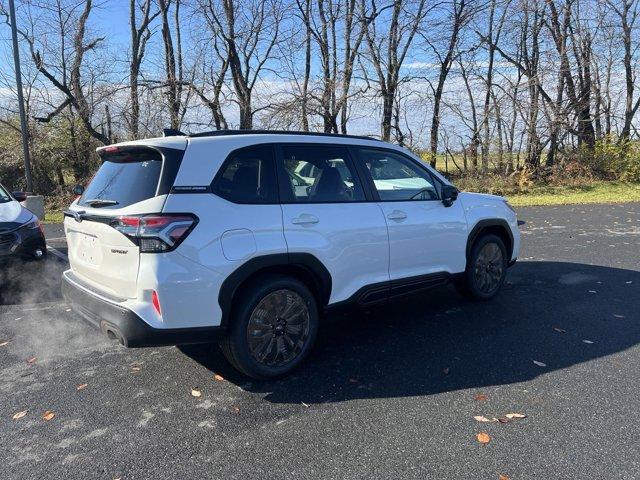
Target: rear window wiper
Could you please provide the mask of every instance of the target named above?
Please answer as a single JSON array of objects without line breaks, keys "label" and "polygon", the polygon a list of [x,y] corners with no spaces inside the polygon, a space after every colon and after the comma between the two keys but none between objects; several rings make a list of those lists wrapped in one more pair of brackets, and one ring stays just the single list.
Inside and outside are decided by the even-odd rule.
[{"label": "rear window wiper", "polygon": [[84,203],[90,205],[91,207],[100,208],[98,207],[109,206],[118,205],[119,203],[118,201],[106,199],[89,199],[84,201]]}]

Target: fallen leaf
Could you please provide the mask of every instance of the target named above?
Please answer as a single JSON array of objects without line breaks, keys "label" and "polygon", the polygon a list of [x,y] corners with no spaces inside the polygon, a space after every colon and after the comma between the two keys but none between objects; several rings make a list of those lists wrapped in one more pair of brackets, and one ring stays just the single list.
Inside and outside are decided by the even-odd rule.
[{"label": "fallen leaf", "polygon": [[78,386],[76,387],[77,391],[79,391],[85,389],[88,385],[87,383],[83,383],[83,384],[76,385]]},{"label": "fallen leaf", "polygon": [[588,344],[592,344],[595,342],[588,340],[584,339],[583,342],[583,343]]},{"label": "fallen leaf", "polygon": [[479,393],[481,394],[477,394],[474,399],[477,401],[483,401],[487,400],[487,396],[485,394]]},{"label": "fallen leaf", "polygon": [[12,417],[13,420],[17,420],[23,418],[28,412],[29,411],[25,410],[23,411],[22,411],[15,413]]},{"label": "fallen leaf", "polygon": [[541,367],[545,367],[548,366],[544,363],[539,361],[533,360],[533,363],[538,366]]},{"label": "fallen leaf", "polygon": [[235,404],[232,408],[233,413],[236,415],[238,415],[240,412],[240,408],[236,405]]},{"label": "fallen leaf", "polygon": [[566,333],[566,330],[563,329],[558,327],[554,327],[554,330],[559,333]]},{"label": "fallen leaf", "polygon": [[475,416],[473,417],[476,421],[485,423],[488,422],[492,422],[494,421],[484,416]]},{"label": "fallen leaf", "polygon": [[52,420],[55,416],[55,413],[51,411],[48,410],[44,412],[42,416],[43,420],[48,421]]},{"label": "fallen leaf", "polygon": [[482,444],[487,444],[489,443],[491,439],[489,435],[488,434],[484,432],[481,432],[476,435],[476,440]]},{"label": "fallen leaf", "polygon": [[214,374],[214,380],[219,381],[219,382],[224,381],[224,377],[222,377],[222,376],[218,374]]},{"label": "fallen leaf", "polygon": [[27,359],[27,363],[32,365],[33,363],[34,365],[37,359],[36,357],[31,357]]},{"label": "fallen leaf", "polygon": [[498,480],[510,480],[510,478],[509,477],[505,475],[499,474]]},{"label": "fallen leaf", "polygon": [[444,368],[443,371],[444,374],[447,375],[449,374],[450,370],[449,368]]},{"label": "fallen leaf", "polygon": [[526,415],[519,413],[509,413],[505,415],[506,418],[511,419],[521,419],[526,418]]},{"label": "fallen leaf", "polygon": [[202,392],[199,390],[195,389],[191,389],[191,395],[194,397],[198,398],[202,396]]},{"label": "fallen leaf", "polygon": [[9,341],[0,341],[0,347],[1,347],[5,346],[9,344]]}]

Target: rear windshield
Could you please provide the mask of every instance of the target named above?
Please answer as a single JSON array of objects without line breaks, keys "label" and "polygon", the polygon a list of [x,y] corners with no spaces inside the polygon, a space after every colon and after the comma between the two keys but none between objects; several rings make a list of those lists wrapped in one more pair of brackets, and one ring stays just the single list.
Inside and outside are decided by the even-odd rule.
[{"label": "rear windshield", "polygon": [[157,152],[150,149],[136,149],[102,155],[103,163],[82,196],[78,203],[79,205],[105,209],[125,207],[156,196],[159,181],[162,167],[162,156]]},{"label": "rear windshield", "polygon": [[0,203],[5,203],[11,201],[12,199],[4,188],[0,184]]}]

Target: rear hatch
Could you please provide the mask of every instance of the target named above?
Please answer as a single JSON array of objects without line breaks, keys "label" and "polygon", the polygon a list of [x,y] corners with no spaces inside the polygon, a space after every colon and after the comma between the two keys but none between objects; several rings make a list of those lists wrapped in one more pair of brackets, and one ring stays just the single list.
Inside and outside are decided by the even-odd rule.
[{"label": "rear hatch", "polygon": [[167,195],[173,183],[182,158],[183,150],[160,147],[132,145],[134,146],[108,147],[99,150],[103,163],[80,198],[76,200],[65,214],[64,226],[68,244],[69,261],[73,273],[100,290],[120,298],[135,298],[137,294],[136,284],[140,259],[140,249],[135,240],[123,233],[121,219],[141,215],[161,212]]}]

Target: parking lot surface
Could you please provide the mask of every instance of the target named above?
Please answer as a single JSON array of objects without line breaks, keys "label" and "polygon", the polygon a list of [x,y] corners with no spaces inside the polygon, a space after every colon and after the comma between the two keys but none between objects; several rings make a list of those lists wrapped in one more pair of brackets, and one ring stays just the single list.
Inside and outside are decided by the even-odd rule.
[{"label": "parking lot surface", "polygon": [[[59,275],[67,267],[62,257],[51,254],[45,264],[21,264],[3,268],[0,277],[0,456],[2,479],[99,479],[214,478],[263,479],[372,478],[521,479],[640,478],[640,218],[640,204],[524,208],[517,213],[524,222],[521,260],[510,270],[502,293],[490,303],[470,303],[447,287],[380,308],[327,319],[322,325],[318,343],[309,360],[292,376],[275,382],[251,382],[231,369],[214,346],[126,349],[107,339],[73,315],[59,296]],[[60,227],[48,226],[46,232],[61,253],[65,252]],[[508,413],[527,415],[503,423]],[[484,416],[490,422],[479,422],[473,416]]]}]

